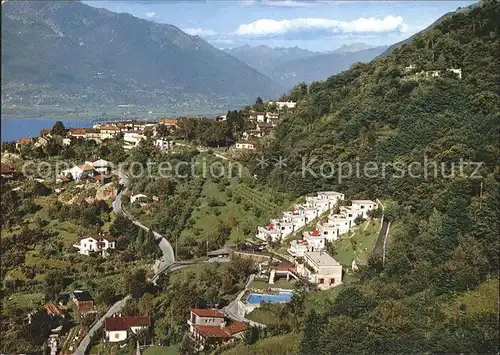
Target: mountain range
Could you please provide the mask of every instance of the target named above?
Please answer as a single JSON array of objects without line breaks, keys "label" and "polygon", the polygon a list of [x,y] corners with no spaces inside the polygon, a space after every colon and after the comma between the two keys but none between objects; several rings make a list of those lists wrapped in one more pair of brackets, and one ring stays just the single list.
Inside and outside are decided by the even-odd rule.
[{"label": "mountain range", "polygon": [[10,1],[2,3],[2,113],[13,116],[12,112],[29,115],[29,111],[46,109],[72,113],[85,112],[95,116],[123,106],[139,107],[167,112],[215,112],[248,104],[258,97],[273,99],[299,83],[317,81],[349,68],[355,61],[368,62],[383,52],[388,47],[374,47],[361,43],[345,45],[333,51],[320,53],[297,48],[272,48],[265,46],[246,46],[223,50],[217,49],[198,36],[191,36],[172,25],[143,20],[126,13],[116,13],[103,9],[89,6],[79,1]]},{"label": "mountain range", "polygon": [[86,5],[78,1],[62,2],[42,1],[2,2],[2,107],[66,105],[76,107],[91,105],[103,107],[122,105],[138,105],[182,110],[195,108],[211,110],[245,104],[259,96],[272,99],[284,92],[281,86],[255,69],[224,52],[215,48],[199,37],[186,34],[175,26],[143,20],[124,13],[120,14]]},{"label": "mountain range", "polygon": [[244,62],[276,81],[288,89],[301,82],[307,83],[319,80],[323,80],[332,75],[347,69],[355,62],[368,62],[386,50],[388,46],[372,46],[362,43],[352,43],[354,44],[344,45],[335,50],[327,52],[313,52],[296,47],[286,48],[271,48],[263,45],[254,47],[247,45],[230,49],[224,49],[227,53]]}]

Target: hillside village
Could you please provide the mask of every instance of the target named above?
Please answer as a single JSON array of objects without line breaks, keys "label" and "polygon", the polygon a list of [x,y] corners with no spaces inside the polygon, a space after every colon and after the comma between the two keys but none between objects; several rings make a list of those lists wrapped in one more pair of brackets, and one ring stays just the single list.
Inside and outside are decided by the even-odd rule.
[{"label": "hillside village", "polygon": [[[72,141],[79,139],[93,141],[97,144],[101,144],[104,140],[120,137],[123,141],[123,148],[127,150],[137,147],[140,143],[149,141],[162,152],[167,152],[175,146],[176,141],[167,137],[174,135],[179,129],[179,123],[187,118],[162,118],[157,121],[137,120],[113,121],[94,124],[92,128],[68,128],[66,136],[61,139],[64,146],[71,146]],[[251,108],[241,113],[245,127],[235,141],[231,149],[233,157],[244,151],[257,149],[262,139],[273,134],[274,130],[280,119],[280,111],[288,112],[295,108],[296,102],[268,102],[264,104],[261,100],[257,108],[267,108],[268,110],[261,112]],[[43,129],[38,138],[22,137],[15,142],[17,150],[24,145],[32,144],[36,147],[46,147],[53,138],[53,134],[47,129]],[[69,172],[76,179],[83,174],[81,170],[89,167],[81,165],[79,170],[76,166],[74,171]],[[215,122],[227,122],[227,114],[217,116]]]},{"label": "hillside village", "polygon": [[[218,250],[206,250],[210,262],[223,263],[236,257],[253,259],[256,252],[260,259],[254,261],[257,271],[250,277],[257,281],[248,283],[226,308],[193,308],[187,323],[189,327],[189,338],[198,351],[229,345],[243,337],[248,328],[248,323],[263,327],[248,319],[262,302],[281,304],[289,303],[297,281],[302,280],[318,290],[325,290],[342,284],[346,266],[352,272],[352,265],[341,265],[327,250],[327,244],[338,240],[355,226],[372,217],[371,212],[377,209],[378,204],[372,201],[354,200],[347,206],[344,194],[333,191],[319,191],[316,196],[306,196],[303,203],[296,203],[278,219],[271,219],[266,227],[257,227],[257,232],[253,237],[249,235],[241,250],[230,245]],[[60,141],[60,133],[64,134],[64,145],[70,147],[91,141],[99,146],[111,141],[120,143],[122,150],[132,153],[144,144],[149,144],[159,154],[179,152],[186,148],[186,142],[174,137],[182,129],[185,118],[163,118],[158,121],[144,121],[136,120],[99,123],[88,129],[55,127],[51,130],[43,130],[38,139],[22,138],[16,142],[15,149],[22,152],[25,145],[31,145],[44,150],[55,141]],[[69,296],[59,295],[57,301],[43,305],[58,327],[53,328],[48,344],[53,351],[63,348],[70,353],[80,348],[79,342],[86,334],[83,327],[66,334],[61,320],[68,316],[68,308],[73,302],[80,317],[96,317],[100,308],[92,294],[85,290],[71,290]],[[235,140],[226,158],[237,158],[248,151],[256,151],[262,140],[272,134],[280,119],[280,115],[294,109],[295,102],[258,102],[259,108],[266,107],[267,111],[247,110],[244,129],[239,140]],[[79,186],[104,186],[117,183],[113,173],[113,163],[94,153],[68,169],[61,171],[55,180],[57,193]],[[103,318],[104,341],[110,344],[121,344],[144,333],[151,334],[153,327],[151,317],[147,315],[129,315],[118,313]],[[122,252],[118,238],[103,230],[82,236],[72,245],[73,251],[87,258],[113,259]],[[160,202],[157,196],[131,191],[126,197],[130,208],[149,208],[150,204]],[[221,123],[227,122],[229,115],[219,115],[215,121]],[[201,151],[206,151],[205,147],[197,147]]]},{"label": "hillside village", "polygon": [[[65,127],[61,120],[35,137],[23,137],[14,142],[2,142],[1,184],[2,188],[2,311],[0,315],[0,353],[192,355],[197,354],[244,355],[263,354],[331,354],[498,353],[498,262],[498,137],[497,82],[492,69],[497,69],[499,1],[482,0],[479,4],[450,15],[373,62],[354,64],[350,69],[321,82],[299,85],[275,102],[258,99],[251,106],[221,114],[215,119],[192,117],[123,120],[95,123],[92,128]],[[411,164],[428,155],[443,163],[481,161],[480,177],[435,176],[429,179],[357,176],[342,182],[327,176],[301,176],[299,156],[319,156],[317,161],[402,162]],[[172,176],[132,174],[152,163],[171,163],[186,168]],[[232,163],[244,165],[238,176],[219,174],[197,175],[192,162],[219,166],[219,172]],[[283,157],[287,164],[259,166],[256,157]],[[60,171],[51,167],[62,162]],[[120,164],[130,170],[115,169]]]}]

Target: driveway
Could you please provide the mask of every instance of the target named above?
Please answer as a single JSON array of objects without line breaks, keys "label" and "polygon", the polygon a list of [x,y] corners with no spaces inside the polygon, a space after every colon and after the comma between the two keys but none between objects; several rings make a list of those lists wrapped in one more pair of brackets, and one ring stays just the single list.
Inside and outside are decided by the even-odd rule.
[{"label": "driveway", "polygon": [[[162,252],[162,257],[159,261],[155,266],[156,272],[162,268],[164,268],[171,264],[175,263],[175,258],[174,251],[170,243],[161,235],[157,231],[152,231],[155,238],[158,242],[159,247]],[[121,199],[124,192],[126,192],[128,188],[129,180],[125,174],[121,172],[117,172],[121,182],[125,187],[116,197],[112,204],[113,210],[116,213],[122,213],[128,218],[137,226],[142,229],[148,232],[151,230],[140,222],[134,219],[130,214],[123,210],[122,203]]]},{"label": "driveway", "polygon": [[100,318],[92,327],[84,338],[80,343],[78,347],[74,353],[76,355],[84,355],[90,343],[90,339],[95,332],[103,326],[105,319],[120,311],[126,303],[130,296],[126,296],[126,297],[112,305],[103,317]]},{"label": "driveway", "polygon": [[[178,264],[179,265],[174,264],[175,260],[174,252],[169,242],[157,232],[153,231],[154,236],[157,241],[159,241],[158,245],[162,252],[162,257],[155,262],[155,274],[152,279],[152,282],[155,283],[160,274],[177,270],[190,265],[190,263]],[[80,343],[74,354],[80,355],[84,355],[90,343],[90,339],[97,330],[102,327],[105,319],[120,311],[130,297],[130,295],[117,302],[109,308],[105,315],[99,319],[89,331],[85,338]],[[138,221],[134,220],[127,212],[123,210],[121,198],[123,193],[127,190],[127,186],[129,181],[125,174],[118,172],[120,183],[125,185],[125,189],[118,193],[112,204],[113,210],[116,213],[122,213],[136,225],[148,232],[150,228],[148,228]]]}]

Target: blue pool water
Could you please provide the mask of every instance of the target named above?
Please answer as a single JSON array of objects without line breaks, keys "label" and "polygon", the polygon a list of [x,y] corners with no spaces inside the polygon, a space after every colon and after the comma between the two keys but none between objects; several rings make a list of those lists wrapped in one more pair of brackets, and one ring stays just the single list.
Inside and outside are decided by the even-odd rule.
[{"label": "blue pool water", "polygon": [[268,294],[250,293],[247,298],[247,302],[251,304],[259,304],[262,302],[275,303],[286,302],[290,301],[292,297],[292,293],[290,292],[279,292],[279,294]]}]

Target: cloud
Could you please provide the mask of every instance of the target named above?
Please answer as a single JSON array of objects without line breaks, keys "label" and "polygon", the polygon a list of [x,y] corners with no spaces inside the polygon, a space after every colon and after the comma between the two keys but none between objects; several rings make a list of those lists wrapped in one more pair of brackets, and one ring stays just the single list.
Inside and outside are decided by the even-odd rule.
[{"label": "cloud", "polygon": [[386,16],[384,19],[378,19],[373,17],[367,18],[360,18],[350,21],[344,21],[322,18],[300,18],[280,20],[264,19],[260,19],[251,23],[240,25],[234,33],[235,35],[260,37],[282,35],[292,32],[313,31],[324,31],[331,34],[350,33],[379,33],[399,31],[400,32],[406,32],[408,27],[403,21],[403,18],[399,16]]},{"label": "cloud", "polygon": [[194,35],[203,36],[213,36],[217,35],[217,32],[209,29],[195,28],[185,28],[187,29],[183,29],[183,31],[191,35],[196,36]]},{"label": "cloud", "polygon": [[156,13],[154,12],[146,12],[145,15],[147,18],[152,18],[156,16]]}]

